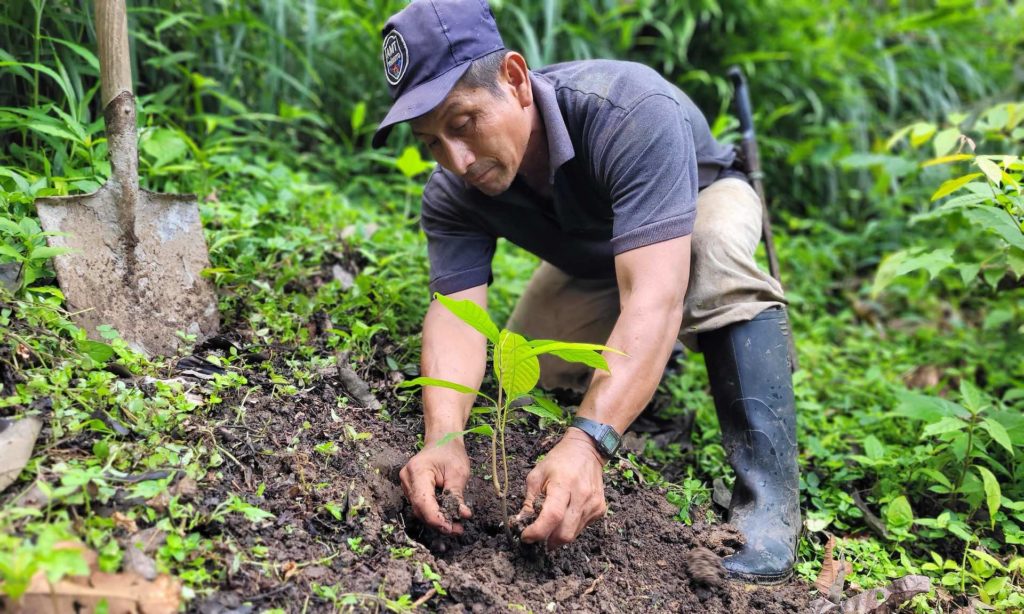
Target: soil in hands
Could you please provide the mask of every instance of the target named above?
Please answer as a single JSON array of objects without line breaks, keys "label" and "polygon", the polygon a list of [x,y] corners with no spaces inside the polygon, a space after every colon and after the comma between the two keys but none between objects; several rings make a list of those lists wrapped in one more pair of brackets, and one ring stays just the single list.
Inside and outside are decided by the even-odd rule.
[{"label": "soil in hands", "polygon": [[[421,610],[451,613],[520,611],[617,613],[641,608],[646,612],[798,612],[806,609],[810,587],[796,580],[778,587],[749,587],[723,580],[718,558],[730,554],[740,542],[737,533],[719,524],[683,525],[662,490],[625,479],[616,463],[610,463],[604,482],[609,514],[586,529],[576,542],[550,552],[506,538],[506,526],[512,519],[522,531],[534,518],[504,518],[489,477],[490,442],[483,438],[466,440],[474,471],[464,495],[474,517],[461,520],[456,498],[444,493],[440,502],[451,520],[460,520],[466,532],[460,536],[443,536],[416,521],[401,491],[397,474],[414,451],[423,424],[417,407],[405,413],[358,407],[335,372],[328,368],[317,383],[295,396],[282,397],[255,372],[244,375],[262,388],[246,392],[244,413],[235,411],[242,399],[225,399],[218,410],[203,417],[209,424],[195,426],[196,437],[206,443],[211,434],[231,458],[203,479],[191,503],[208,514],[231,492],[275,516],[257,524],[238,513],[197,528],[219,545],[205,566],[220,579],[209,591],[190,603],[191,612],[261,611],[277,607],[289,612],[336,612],[342,594],[359,601],[354,611],[385,611],[386,600],[408,595]],[[511,485],[509,513],[520,510],[526,474],[537,458],[557,442],[558,434],[539,432],[533,422],[510,429],[508,443]],[[382,360],[355,370],[371,386],[386,409],[404,406],[391,392],[398,375],[376,367]],[[326,454],[316,446],[334,440],[336,449]],[[321,587],[330,587],[334,600]]]}]

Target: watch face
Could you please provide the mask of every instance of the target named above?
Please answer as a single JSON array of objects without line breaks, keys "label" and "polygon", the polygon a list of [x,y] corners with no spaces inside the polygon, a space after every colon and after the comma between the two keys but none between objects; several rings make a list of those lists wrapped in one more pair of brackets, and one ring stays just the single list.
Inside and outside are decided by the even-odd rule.
[{"label": "watch face", "polygon": [[602,437],[601,442],[602,447],[610,454],[615,452],[619,443],[619,439],[614,431],[609,428]]}]

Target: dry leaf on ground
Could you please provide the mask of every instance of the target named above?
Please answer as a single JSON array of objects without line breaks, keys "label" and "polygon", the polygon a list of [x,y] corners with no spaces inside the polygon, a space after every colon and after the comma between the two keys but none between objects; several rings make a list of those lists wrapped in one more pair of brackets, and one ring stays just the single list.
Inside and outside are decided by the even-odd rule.
[{"label": "dry leaf on ground", "polygon": [[109,614],[172,614],[179,609],[181,588],[177,579],[167,575],[158,576],[154,581],[148,581],[134,573],[122,573],[110,574],[96,570],[96,554],[80,544],[64,544],[80,549],[89,564],[91,571],[89,576],[67,577],[52,585],[47,580],[44,571],[36,572],[27,590],[18,604],[6,598],[0,601],[0,611],[22,614],[63,614],[69,612],[94,612],[102,601],[106,603]]},{"label": "dry leaf on ground", "polygon": [[853,570],[850,563],[844,560],[836,560],[832,557],[835,544],[835,537],[830,535],[825,547],[824,558],[821,570],[815,581],[815,586],[819,592],[828,597],[830,601],[837,602],[841,599],[846,576]]}]

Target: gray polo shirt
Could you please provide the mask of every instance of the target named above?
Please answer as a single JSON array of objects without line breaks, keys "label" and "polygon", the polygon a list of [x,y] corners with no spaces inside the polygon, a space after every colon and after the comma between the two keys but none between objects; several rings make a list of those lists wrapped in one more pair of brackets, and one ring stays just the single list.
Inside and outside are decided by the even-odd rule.
[{"label": "gray polo shirt", "polygon": [[728,172],[735,156],[733,149],[714,140],[703,114],[684,93],[648,67],[634,63],[600,60],[555,64],[530,73],[534,98],[547,132],[552,198],[542,198],[518,176],[508,190],[494,198],[487,196],[439,166],[424,187],[421,223],[427,237],[430,266],[430,291],[448,294],[486,283],[492,280],[491,263],[498,237],[505,238],[573,276],[586,279],[615,278],[614,256],[629,250],[691,234],[695,220],[697,192]]}]

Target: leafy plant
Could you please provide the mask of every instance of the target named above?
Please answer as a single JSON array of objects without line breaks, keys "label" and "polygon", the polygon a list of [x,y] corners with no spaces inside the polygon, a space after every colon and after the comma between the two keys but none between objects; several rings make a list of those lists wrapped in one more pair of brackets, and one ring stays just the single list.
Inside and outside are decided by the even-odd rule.
[{"label": "leafy plant", "polygon": [[[531,395],[539,380],[540,370],[538,356],[548,354],[569,362],[580,363],[596,369],[609,370],[601,351],[621,352],[603,345],[542,340],[528,340],[523,336],[505,329],[499,330],[485,310],[471,300],[454,300],[435,292],[434,298],[461,320],[485,336],[491,345],[491,360],[498,387],[496,398],[457,383],[430,377],[419,377],[403,383],[401,387],[420,386],[435,386],[483,397],[490,405],[473,410],[477,416],[490,416],[490,422],[463,431],[446,434],[436,445],[442,445],[454,438],[468,434],[484,435],[491,437],[491,474],[493,487],[502,504],[502,517],[507,519],[508,468],[505,440],[506,427],[518,400],[527,397],[538,404],[524,406],[523,410],[545,418],[559,420],[563,414],[551,401]],[[506,535],[510,534],[506,521]]]}]

